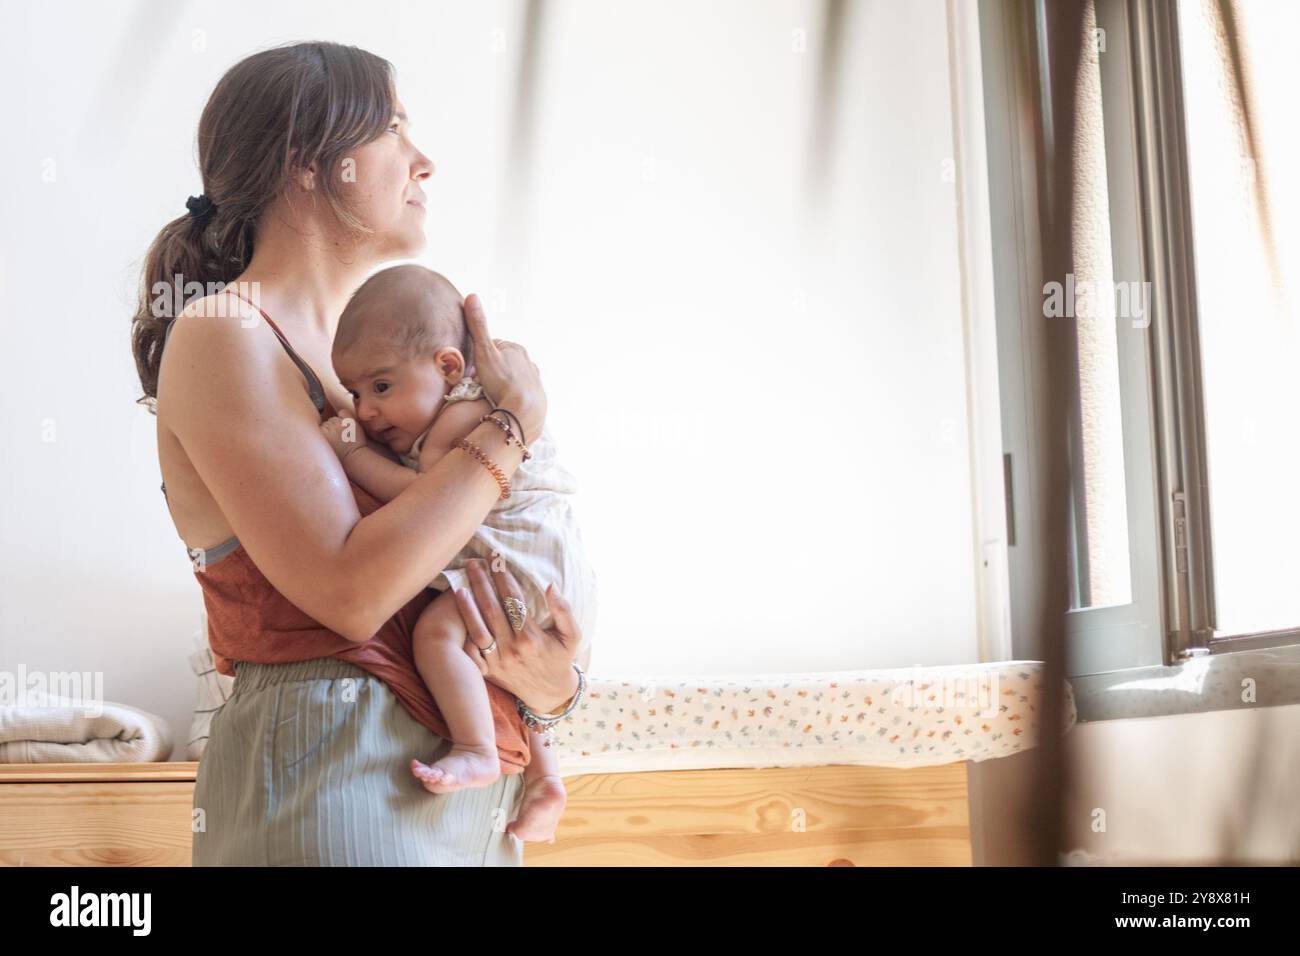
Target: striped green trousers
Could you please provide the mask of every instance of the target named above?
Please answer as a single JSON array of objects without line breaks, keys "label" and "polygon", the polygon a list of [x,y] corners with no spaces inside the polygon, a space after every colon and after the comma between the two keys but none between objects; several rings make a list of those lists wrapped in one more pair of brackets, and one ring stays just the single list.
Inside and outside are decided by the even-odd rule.
[{"label": "striped green trousers", "polygon": [[426,791],[408,770],[412,756],[431,763],[451,750],[452,742],[419,725],[382,681],[354,665],[331,657],[286,664],[237,663],[233,693],[212,717],[209,738],[198,766],[194,798],[192,863],[196,866],[523,866],[523,842],[505,832],[505,825],[516,816],[523,791],[523,774],[503,775],[490,786],[437,795]]}]

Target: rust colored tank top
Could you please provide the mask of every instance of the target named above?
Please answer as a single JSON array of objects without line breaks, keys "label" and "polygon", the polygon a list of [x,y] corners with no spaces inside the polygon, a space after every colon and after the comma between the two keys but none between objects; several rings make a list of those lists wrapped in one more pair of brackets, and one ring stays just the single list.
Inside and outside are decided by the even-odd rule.
[{"label": "rust colored tank top", "polygon": [[[188,549],[207,612],[208,636],[218,672],[233,676],[238,662],[286,663],[321,657],[335,657],[349,662],[382,680],[414,719],[434,733],[450,740],[450,732],[414,663],[412,637],[417,617],[439,592],[426,588],[408,602],[366,643],[353,642],[309,617],[274,588],[235,537],[211,549]],[[488,682],[502,774],[521,773],[530,759],[529,733],[518,712],[513,694]],[[316,375],[265,312],[255,305],[291,358],[304,373],[323,422],[336,413]],[[354,482],[350,483],[360,514],[365,517],[383,504]],[[164,346],[170,333],[175,320],[168,325]],[[411,755],[428,760],[428,755]]]}]

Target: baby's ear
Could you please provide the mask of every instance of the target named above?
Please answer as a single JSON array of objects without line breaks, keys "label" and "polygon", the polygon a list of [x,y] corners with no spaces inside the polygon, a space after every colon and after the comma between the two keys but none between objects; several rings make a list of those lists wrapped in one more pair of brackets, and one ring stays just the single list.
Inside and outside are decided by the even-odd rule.
[{"label": "baby's ear", "polygon": [[468,373],[466,360],[459,350],[454,347],[449,346],[438,350],[435,356],[435,362],[440,372],[451,385],[458,384]]}]

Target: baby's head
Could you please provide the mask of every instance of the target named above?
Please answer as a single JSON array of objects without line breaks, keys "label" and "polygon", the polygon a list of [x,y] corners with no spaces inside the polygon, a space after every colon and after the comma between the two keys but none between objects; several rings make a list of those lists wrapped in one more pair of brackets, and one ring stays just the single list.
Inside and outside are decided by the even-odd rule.
[{"label": "baby's head", "polygon": [[353,294],[340,317],[331,356],[336,375],[353,398],[358,420],[370,435],[400,454],[408,453],[416,438],[432,423],[448,390],[471,372],[472,340],[464,317],[462,296],[446,278],[419,265],[403,265],[384,269],[370,277]]}]

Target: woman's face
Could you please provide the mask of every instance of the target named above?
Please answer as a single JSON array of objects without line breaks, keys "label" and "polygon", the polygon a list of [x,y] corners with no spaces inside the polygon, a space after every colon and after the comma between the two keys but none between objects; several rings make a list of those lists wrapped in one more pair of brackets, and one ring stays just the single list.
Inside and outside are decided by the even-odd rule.
[{"label": "woman's face", "polygon": [[354,150],[354,168],[344,170],[344,176],[353,175],[352,209],[359,219],[375,232],[369,241],[378,260],[413,257],[424,246],[425,195],[420,184],[434,173],[434,165],[413,143],[409,135],[409,124],[402,101],[395,98],[395,112],[387,129],[379,137]]}]

